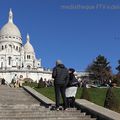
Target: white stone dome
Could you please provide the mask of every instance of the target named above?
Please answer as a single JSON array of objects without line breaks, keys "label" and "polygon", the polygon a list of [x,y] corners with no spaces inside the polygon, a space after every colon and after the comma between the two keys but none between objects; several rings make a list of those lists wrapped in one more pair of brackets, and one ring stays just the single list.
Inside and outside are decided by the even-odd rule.
[{"label": "white stone dome", "polygon": [[0,36],[5,35],[13,36],[20,37],[21,39],[21,34],[17,26],[14,24],[10,22],[9,22],[3,26],[0,32]]},{"label": "white stone dome", "polygon": [[13,14],[11,10],[10,10],[9,14],[9,18],[7,23],[4,25],[0,31],[0,37],[1,37],[0,41],[12,41],[20,43],[22,43],[22,40],[20,31],[17,26],[13,23]]},{"label": "white stone dome", "polygon": [[25,45],[24,46],[24,51],[27,53],[33,53],[34,55],[34,49],[32,45],[30,43],[30,38],[28,34],[27,35],[27,41]]}]

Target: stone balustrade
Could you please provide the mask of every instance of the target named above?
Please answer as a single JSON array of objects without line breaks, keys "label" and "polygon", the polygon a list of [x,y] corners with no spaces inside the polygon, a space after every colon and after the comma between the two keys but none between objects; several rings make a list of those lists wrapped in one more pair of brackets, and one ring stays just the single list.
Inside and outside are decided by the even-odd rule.
[{"label": "stone balustrade", "polygon": [[97,120],[120,120],[120,114],[111,110],[105,108],[101,106],[95,104],[86,100],[82,99],[76,99],[76,103],[77,107],[81,109],[83,111],[87,112],[87,113],[92,115],[93,116],[97,118]]}]

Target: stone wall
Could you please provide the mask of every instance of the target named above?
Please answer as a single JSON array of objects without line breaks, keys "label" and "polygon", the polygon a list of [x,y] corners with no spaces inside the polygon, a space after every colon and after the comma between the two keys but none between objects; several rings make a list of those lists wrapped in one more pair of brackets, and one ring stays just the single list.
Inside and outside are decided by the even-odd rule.
[{"label": "stone wall", "polygon": [[15,76],[16,74],[16,79],[19,79],[17,80],[22,79],[23,80],[25,78],[30,78],[34,81],[37,81],[37,83],[42,76],[43,80],[51,80],[52,79],[51,76],[51,72],[47,71],[34,71],[36,70],[31,71],[27,71],[23,70],[19,71],[15,70],[5,70],[7,71],[3,70],[1,71],[0,72],[0,78],[4,78],[8,83],[11,83],[12,80]]}]

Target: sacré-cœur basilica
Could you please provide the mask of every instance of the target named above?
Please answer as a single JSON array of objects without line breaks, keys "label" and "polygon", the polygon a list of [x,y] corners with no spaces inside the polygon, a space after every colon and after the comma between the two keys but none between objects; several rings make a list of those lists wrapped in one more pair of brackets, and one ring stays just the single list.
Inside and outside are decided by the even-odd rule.
[{"label": "sacr\u00e9-c\u0153ur basilica", "polygon": [[[26,39],[26,43],[24,46],[22,43],[22,38],[21,33],[18,27],[14,24],[13,17],[13,13],[11,9],[10,9],[8,17],[8,22],[4,25],[3,26],[0,31],[0,78],[4,78],[7,82],[7,83],[11,83],[12,80],[16,75],[19,80],[19,78],[21,79],[30,78],[33,80],[38,82],[38,81],[42,76],[43,80],[51,80],[51,71],[49,70],[45,70],[41,65],[41,59],[38,60],[36,57],[33,46],[31,45],[30,41],[30,37],[27,33]],[[82,74],[84,75],[85,73],[79,73],[76,75],[81,76]]]}]

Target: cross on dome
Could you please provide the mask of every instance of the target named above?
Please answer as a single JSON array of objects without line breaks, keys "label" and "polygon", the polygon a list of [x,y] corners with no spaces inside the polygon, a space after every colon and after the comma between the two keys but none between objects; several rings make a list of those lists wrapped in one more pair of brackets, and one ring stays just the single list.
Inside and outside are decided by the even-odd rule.
[{"label": "cross on dome", "polygon": [[10,7],[9,16],[9,20],[8,21],[12,23],[13,23],[13,13],[11,8]]},{"label": "cross on dome", "polygon": [[27,34],[27,42],[30,42],[30,37],[28,33]]}]

